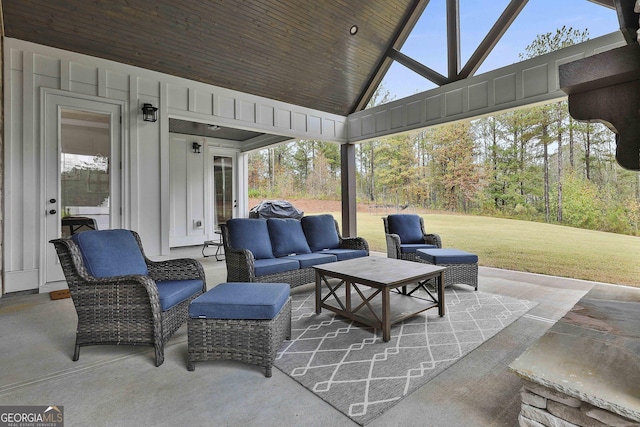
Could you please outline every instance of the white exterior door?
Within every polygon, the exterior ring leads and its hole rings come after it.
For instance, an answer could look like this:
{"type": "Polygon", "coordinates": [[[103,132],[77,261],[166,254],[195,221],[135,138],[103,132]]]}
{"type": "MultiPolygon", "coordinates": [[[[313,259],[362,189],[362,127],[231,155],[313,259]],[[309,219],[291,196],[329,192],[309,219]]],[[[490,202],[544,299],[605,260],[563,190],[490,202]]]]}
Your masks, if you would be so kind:
{"type": "Polygon", "coordinates": [[[216,231],[220,224],[237,215],[238,206],[237,199],[237,151],[212,145],[223,140],[213,140],[196,136],[170,133],[170,247],[201,245],[206,241],[219,239],[216,231]],[[194,148],[194,144],[198,144],[198,149],[194,148]]]}
{"type": "Polygon", "coordinates": [[[122,104],[112,103],[54,93],[45,92],[43,116],[43,167],[44,189],[42,197],[44,230],[42,242],[42,260],[43,281],[48,289],[57,289],[65,287],[64,278],[54,247],[48,241],[63,236],[67,236],[90,229],[108,229],[121,227],[121,153],[122,137],[121,128],[122,104]]]}

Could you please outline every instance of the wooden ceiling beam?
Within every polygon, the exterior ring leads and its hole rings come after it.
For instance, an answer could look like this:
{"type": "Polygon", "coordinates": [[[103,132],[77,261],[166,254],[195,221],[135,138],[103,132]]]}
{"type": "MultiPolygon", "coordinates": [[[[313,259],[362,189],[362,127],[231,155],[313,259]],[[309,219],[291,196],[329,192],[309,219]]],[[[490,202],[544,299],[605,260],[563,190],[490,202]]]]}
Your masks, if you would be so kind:
{"type": "Polygon", "coordinates": [[[415,60],[399,51],[395,49],[389,52],[389,57],[400,63],[423,77],[431,81],[439,86],[449,83],[451,80],[432,69],[415,60]]]}
{"type": "Polygon", "coordinates": [[[460,23],[459,0],[447,0],[446,6],[447,38],[448,75],[449,80],[456,80],[460,68],[461,58],[460,35],[460,23]]]}
{"type": "Polygon", "coordinates": [[[393,62],[391,55],[394,50],[399,50],[402,46],[408,37],[424,11],[430,0],[417,0],[412,7],[407,12],[402,22],[400,23],[394,36],[390,41],[388,49],[379,62],[371,76],[359,98],[354,105],[351,113],[365,109],[393,62]]]}
{"type": "Polygon", "coordinates": [[[501,38],[528,2],[528,0],[511,0],[503,12],[469,59],[458,75],[458,79],[463,79],[472,76],[479,68],[501,38]]]}

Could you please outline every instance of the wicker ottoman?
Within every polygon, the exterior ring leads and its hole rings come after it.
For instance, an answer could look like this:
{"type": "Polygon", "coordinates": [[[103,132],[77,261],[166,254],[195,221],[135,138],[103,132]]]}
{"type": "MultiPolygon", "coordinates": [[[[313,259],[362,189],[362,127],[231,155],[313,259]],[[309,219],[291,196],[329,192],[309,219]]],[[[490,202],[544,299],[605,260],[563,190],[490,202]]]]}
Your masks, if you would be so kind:
{"type": "Polygon", "coordinates": [[[188,358],[187,369],[192,372],[195,368],[195,362],[215,360],[234,360],[257,365],[265,368],[265,377],[271,377],[273,363],[276,353],[284,339],[291,338],[291,305],[289,297],[290,285],[286,283],[262,283],[230,282],[220,284],[192,301],[189,307],[188,332],[188,358]]]}
{"type": "Polygon", "coordinates": [[[430,264],[447,267],[444,276],[445,287],[454,284],[465,284],[471,286],[476,290],[478,289],[478,256],[458,249],[418,249],[416,252],[417,256],[424,262],[430,264]]]}

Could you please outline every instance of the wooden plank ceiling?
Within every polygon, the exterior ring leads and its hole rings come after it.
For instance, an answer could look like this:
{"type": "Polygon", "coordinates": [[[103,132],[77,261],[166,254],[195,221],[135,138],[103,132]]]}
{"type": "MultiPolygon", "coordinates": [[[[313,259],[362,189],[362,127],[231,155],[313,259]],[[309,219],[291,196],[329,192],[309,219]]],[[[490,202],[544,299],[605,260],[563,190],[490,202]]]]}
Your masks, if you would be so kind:
{"type": "Polygon", "coordinates": [[[391,47],[398,47],[426,5],[428,0],[159,0],[70,0],[62,1],[40,0],[2,0],[5,36],[90,55],[327,112],[346,115],[364,107],[391,62],[385,54],[391,47]],[[349,33],[353,24],[359,28],[355,36],[349,33]]]}
{"type": "MultiPolygon", "coordinates": [[[[458,19],[448,20],[449,76],[442,76],[400,53],[400,49],[430,0],[156,0],[152,2],[148,0],[0,0],[6,36],[111,60],[322,111],[343,115],[364,109],[394,59],[440,85],[471,76],[528,0],[510,0],[503,13],[466,66],[453,60],[460,57],[458,19]],[[355,25],[358,32],[353,36],[349,30],[355,25]]],[[[615,8],[615,0],[587,0],[605,7],[615,8]]],[[[447,10],[458,11],[460,0],[446,0],[447,10]]]]}

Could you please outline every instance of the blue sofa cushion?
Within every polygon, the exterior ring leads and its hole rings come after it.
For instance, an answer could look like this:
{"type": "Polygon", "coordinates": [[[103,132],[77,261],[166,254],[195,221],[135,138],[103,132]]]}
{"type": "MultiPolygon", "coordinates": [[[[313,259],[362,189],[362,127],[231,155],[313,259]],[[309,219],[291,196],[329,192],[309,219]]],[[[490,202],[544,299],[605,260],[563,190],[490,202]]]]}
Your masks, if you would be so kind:
{"type": "Polygon", "coordinates": [[[261,259],[255,260],[254,264],[254,268],[255,276],[263,276],[263,275],[279,273],[287,271],[296,270],[300,268],[300,265],[298,261],[294,259],[289,259],[289,257],[282,257],[284,258],[261,259]]]}
{"type": "Polygon", "coordinates": [[[196,279],[189,279],[187,280],[178,280],[156,281],[162,311],[165,311],[182,302],[199,292],[203,290],[203,284],[202,280],[196,279]]]}
{"type": "Polygon", "coordinates": [[[427,261],[432,264],[438,265],[447,264],[472,264],[478,262],[478,255],[470,253],[457,249],[447,248],[445,249],[419,249],[416,253],[419,257],[427,261]]]}
{"type": "Polygon", "coordinates": [[[317,253],[303,254],[291,256],[287,257],[287,259],[294,259],[298,261],[300,265],[300,268],[310,267],[314,265],[329,263],[338,261],[336,255],[322,252],[323,253],[317,253]]]}
{"type": "Polygon", "coordinates": [[[295,254],[309,254],[311,251],[305,237],[300,221],[295,219],[269,218],[267,224],[273,253],[276,257],[280,257],[295,254]]]}
{"type": "Polygon", "coordinates": [[[111,277],[129,275],[147,275],[148,271],[146,263],[137,241],[129,230],[115,229],[113,230],[87,231],[75,234],[71,238],[79,247],[85,265],[89,274],[95,277],[111,277]]]}
{"type": "Polygon", "coordinates": [[[400,238],[401,243],[406,244],[411,244],[424,243],[424,239],[419,216],[412,214],[392,214],[387,217],[389,232],[391,234],[397,234],[400,238]]]}
{"type": "Polygon", "coordinates": [[[402,253],[415,253],[419,249],[436,249],[437,247],[436,245],[421,243],[423,244],[402,244],[400,245],[400,249],[402,253]]]}
{"type": "Polygon", "coordinates": [[[189,317],[194,318],[231,319],[271,319],[275,318],[287,301],[290,294],[290,285],[285,283],[229,282],[220,284],[192,301],[189,306],[189,317]]]}
{"type": "Polygon", "coordinates": [[[346,260],[356,258],[368,256],[367,250],[351,249],[343,249],[337,248],[339,249],[332,249],[324,250],[318,253],[327,254],[332,254],[336,256],[338,261],[346,260]]]}
{"type": "Polygon", "coordinates": [[[308,244],[312,252],[316,252],[326,249],[334,249],[339,247],[340,242],[336,229],[334,217],[329,214],[324,214],[322,215],[316,215],[306,216],[301,219],[301,224],[308,244]]]}
{"type": "Polygon", "coordinates": [[[274,258],[271,245],[267,224],[267,220],[261,219],[236,218],[228,220],[226,224],[230,240],[229,245],[234,249],[247,249],[251,251],[255,259],[265,259],[274,258]]]}

